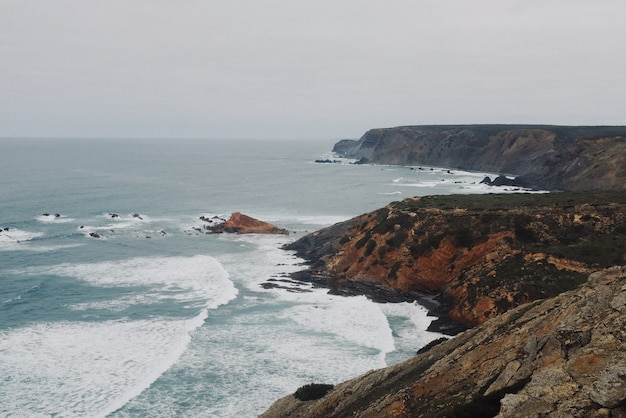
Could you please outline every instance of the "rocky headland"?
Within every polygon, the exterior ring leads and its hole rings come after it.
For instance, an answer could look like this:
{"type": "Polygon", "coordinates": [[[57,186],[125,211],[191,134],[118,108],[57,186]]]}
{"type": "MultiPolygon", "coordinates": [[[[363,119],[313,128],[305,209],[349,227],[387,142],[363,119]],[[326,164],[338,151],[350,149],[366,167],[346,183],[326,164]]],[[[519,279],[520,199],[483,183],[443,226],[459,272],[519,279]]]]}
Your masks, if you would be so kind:
{"type": "Polygon", "coordinates": [[[425,125],[375,129],[367,131],[359,140],[342,140],[336,144],[333,151],[343,157],[358,159],[362,163],[434,166],[515,175],[520,186],[548,190],[563,190],[574,191],[623,189],[626,182],[626,126],[568,126],[534,125],[425,125]]]}
{"type": "Polygon", "coordinates": [[[300,400],[294,395],[287,396],[274,403],[261,417],[265,418],[314,417],[324,418],[357,417],[494,417],[503,418],[526,417],[626,417],[626,267],[614,267],[591,275],[580,287],[545,300],[524,304],[453,338],[425,348],[413,358],[390,367],[369,372],[344,383],[323,388],[317,399],[300,400]]]}
{"type": "Polygon", "coordinates": [[[307,235],[286,247],[307,260],[308,269],[291,275],[293,279],[311,282],[342,295],[364,294],[378,302],[419,301],[437,318],[430,328],[455,337],[437,340],[403,363],[370,372],[334,387],[328,384],[309,384],[277,402],[261,417],[544,417],[626,417],[626,201],[626,127],[573,127],[538,125],[456,125],[448,126],[412,126],[370,130],[359,140],[342,140],[335,145],[335,154],[362,163],[441,167],[497,173],[509,176],[484,181],[556,192],[545,193],[432,196],[410,198],[307,235]]]}
{"type": "Polygon", "coordinates": [[[626,263],[626,192],[582,192],[463,195],[434,196],[409,198],[310,234],[286,246],[310,263],[308,269],[294,274],[293,278],[313,282],[338,294],[365,294],[378,301],[418,300],[440,318],[430,329],[451,334],[482,323],[520,305],[559,294],[583,283],[590,272],[626,263]]]}

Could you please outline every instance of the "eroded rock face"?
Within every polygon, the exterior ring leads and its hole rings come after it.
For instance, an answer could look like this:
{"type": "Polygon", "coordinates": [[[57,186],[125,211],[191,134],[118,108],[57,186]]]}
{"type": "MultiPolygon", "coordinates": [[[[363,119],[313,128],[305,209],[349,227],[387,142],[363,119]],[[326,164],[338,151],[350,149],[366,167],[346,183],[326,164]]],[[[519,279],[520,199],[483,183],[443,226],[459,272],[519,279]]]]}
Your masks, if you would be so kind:
{"type": "Polygon", "coordinates": [[[334,152],[343,156],[380,164],[425,165],[493,172],[519,175],[518,184],[541,189],[578,191],[595,190],[624,189],[626,182],[626,127],[615,127],[528,125],[465,125],[435,126],[410,126],[370,130],[358,141],[342,140],[335,145],[334,152]]]}
{"type": "Polygon", "coordinates": [[[289,232],[285,229],[279,228],[269,223],[259,220],[238,212],[234,212],[229,219],[224,222],[216,224],[210,227],[210,230],[215,233],[221,233],[254,234],[288,234],[289,232]]]}
{"type": "Polygon", "coordinates": [[[584,193],[434,196],[408,199],[309,235],[287,246],[312,263],[309,271],[297,274],[297,278],[316,282],[338,293],[365,294],[376,300],[415,300],[425,293],[439,294],[438,299],[442,304],[437,314],[446,314],[454,320],[474,326],[522,304],[552,296],[575,287],[586,280],[587,274],[600,268],[626,263],[626,194],[618,192],[608,193],[584,193]]]}
{"type": "Polygon", "coordinates": [[[496,416],[500,418],[557,416],[561,417],[626,417],[626,267],[615,267],[589,275],[587,282],[576,289],[545,300],[523,305],[439,344],[407,361],[384,369],[376,370],[335,386],[327,395],[318,400],[303,402],[291,395],[277,401],[262,417],[266,418],[281,417],[429,417],[496,416]]]}

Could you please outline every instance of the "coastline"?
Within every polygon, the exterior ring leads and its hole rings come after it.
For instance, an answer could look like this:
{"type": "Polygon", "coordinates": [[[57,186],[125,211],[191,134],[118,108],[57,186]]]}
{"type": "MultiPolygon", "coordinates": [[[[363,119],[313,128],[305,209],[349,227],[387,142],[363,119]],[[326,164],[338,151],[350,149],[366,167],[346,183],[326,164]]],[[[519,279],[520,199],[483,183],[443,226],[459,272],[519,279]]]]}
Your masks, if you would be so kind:
{"type": "Polygon", "coordinates": [[[626,197],[622,191],[604,192],[579,192],[446,195],[418,197],[392,203],[383,208],[316,231],[284,246],[306,261],[306,269],[290,274],[291,279],[328,289],[329,293],[346,296],[363,295],[376,302],[391,303],[415,301],[424,307],[435,318],[427,329],[453,336],[522,304],[552,296],[577,287],[589,272],[626,262],[622,257],[626,240],[626,197]]]}
{"type": "Polygon", "coordinates": [[[440,293],[436,294],[431,294],[420,292],[398,292],[397,290],[372,283],[365,283],[354,281],[350,281],[336,285],[330,285],[331,276],[325,272],[306,269],[289,274],[290,279],[305,283],[309,283],[318,288],[328,289],[329,294],[347,297],[354,296],[365,296],[373,302],[382,303],[391,303],[414,302],[425,308],[428,312],[428,317],[434,317],[425,331],[435,332],[450,336],[454,336],[463,331],[468,330],[469,326],[453,319],[447,315],[453,305],[452,301],[440,293]]]}

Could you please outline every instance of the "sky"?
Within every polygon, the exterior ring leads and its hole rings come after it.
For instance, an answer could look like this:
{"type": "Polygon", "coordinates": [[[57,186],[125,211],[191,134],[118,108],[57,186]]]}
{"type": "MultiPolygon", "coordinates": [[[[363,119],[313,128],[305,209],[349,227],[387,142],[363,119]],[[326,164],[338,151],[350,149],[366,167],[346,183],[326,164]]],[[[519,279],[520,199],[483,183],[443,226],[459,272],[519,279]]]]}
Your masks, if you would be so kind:
{"type": "Polygon", "coordinates": [[[0,137],[231,138],[357,138],[370,128],[425,124],[530,123],[577,125],[626,125],[626,1],[619,0],[271,0],[0,0],[0,137]]]}

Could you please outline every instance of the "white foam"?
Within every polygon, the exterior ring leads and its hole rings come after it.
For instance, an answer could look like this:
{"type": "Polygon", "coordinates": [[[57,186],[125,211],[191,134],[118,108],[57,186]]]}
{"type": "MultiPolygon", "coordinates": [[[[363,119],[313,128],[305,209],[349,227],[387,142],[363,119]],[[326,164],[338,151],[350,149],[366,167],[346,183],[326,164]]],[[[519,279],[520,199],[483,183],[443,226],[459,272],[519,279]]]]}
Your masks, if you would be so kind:
{"type": "Polygon", "coordinates": [[[191,339],[191,333],[203,324],[209,309],[214,309],[234,298],[238,292],[222,266],[216,259],[206,256],[193,257],[137,258],[122,261],[72,265],[64,264],[43,268],[30,268],[23,270],[21,274],[49,274],[73,277],[96,286],[146,286],[146,292],[107,301],[70,305],[73,310],[96,309],[122,310],[131,304],[156,302],[163,299],[180,301],[186,306],[199,308],[197,316],[186,319],[175,319],[155,316],[149,319],[130,321],[40,323],[24,328],[0,332],[0,374],[3,378],[3,389],[0,393],[0,415],[19,412],[27,415],[104,416],[118,409],[147,388],[163,373],[170,368],[185,351],[191,339]]]}
{"type": "Polygon", "coordinates": [[[26,416],[41,416],[93,417],[104,416],[114,411],[145,389],[176,361],[185,350],[191,338],[190,333],[207,314],[195,318],[176,321],[147,321],[84,323],[70,322],[42,324],[0,333],[0,374],[3,379],[3,389],[0,393],[0,415],[22,414],[26,416]]]}
{"type": "Polygon", "coordinates": [[[331,333],[314,332],[296,322],[277,317],[276,313],[292,306],[278,299],[264,298],[260,301],[254,300],[242,308],[247,310],[245,315],[228,316],[228,321],[207,324],[198,330],[188,350],[171,370],[177,381],[184,380],[188,385],[186,390],[160,390],[151,388],[140,397],[130,402],[118,416],[130,416],[125,410],[156,416],[188,416],[243,417],[256,416],[266,410],[273,401],[308,383],[315,382],[335,384],[384,365],[380,355],[376,354],[376,350],[365,348],[331,333]],[[189,405],[177,411],[182,399],[189,405]],[[196,396],[189,397],[189,386],[196,396]]]}
{"type": "Polygon", "coordinates": [[[352,217],[354,215],[324,215],[302,214],[296,215],[289,215],[272,217],[271,215],[267,215],[262,219],[267,219],[272,222],[274,222],[282,220],[290,222],[295,222],[303,224],[311,225],[327,225],[336,223],[344,221],[352,217]]]}
{"type": "Polygon", "coordinates": [[[46,267],[47,274],[73,277],[90,283],[97,286],[146,286],[156,293],[150,297],[161,299],[172,299],[184,301],[203,301],[205,307],[213,309],[222,304],[226,303],[237,295],[237,290],[228,278],[228,274],[221,264],[213,257],[199,255],[191,257],[168,257],[162,258],[142,257],[119,261],[112,261],[89,264],[64,264],[46,267]]]}
{"type": "Polygon", "coordinates": [[[76,229],[87,237],[101,238],[102,239],[117,238],[132,237],[136,238],[159,237],[167,235],[163,228],[155,227],[153,219],[146,217],[142,220],[133,217],[129,218],[115,218],[114,223],[110,223],[103,225],[82,225],[76,229]],[[153,227],[147,228],[148,225],[153,227]]]}
{"type": "Polygon", "coordinates": [[[37,221],[44,222],[67,223],[69,223],[75,221],[75,219],[67,217],[68,216],[57,214],[45,214],[36,218],[37,221]]]}
{"type": "Polygon", "coordinates": [[[428,316],[427,309],[416,303],[403,302],[405,303],[394,303],[380,304],[379,307],[385,314],[389,320],[395,337],[397,352],[393,353],[387,357],[387,363],[390,364],[404,360],[414,355],[417,350],[423,347],[433,340],[441,337],[443,334],[427,331],[428,326],[434,318],[428,316]]]}
{"type": "Polygon", "coordinates": [[[112,312],[121,312],[134,305],[143,304],[152,304],[158,302],[160,298],[158,292],[146,292],[141,294],[136,294],[123,296],[116,299],[101,301],[78,303],[66,306],[68,309],[76,311],[84,311],[93,309],[96,310],[106,310],[112,312]]]}
{"type": "Polygon", "coordinates": [[[383,356],[381,366],[384,366],[384,356],[395,349],[392,332],[385,315],[377,304],[373,303],[364,296],[346,297],[331,296],[326,293],[315,292],[306,294],[302,299],[309,298],[309,304],[301,304],[283,312],[282,319],[296,321],[301,327],[310,331],[334,334],[351,342],[362,346],[379,350],[383,356]]]}
{"type": "MultiPolygon", "coordinates": [[[[331,333],[353,343],[380,351],[381,355],[381,366],[384,366],[384,354],[395,349],[390,327],[384,314],[376,304],[363,297],[342,297],[329,295],[326,289],[312,289],[309,284],[295,285],[286,282],[286,287],[296,287],[305,292],[291,292],[284,289],[273,289],[267,290],[284,300],[297,302],[297,305],[283,313],[282,317],[286,320],[296,321],[299,325],[313,332],[331,333]]],[[[266,282],[268,278],[281,278],[290,273],[301,270],[303,260],[279,248],[290,239],[280,236],[239,237],[239,241],[249,241],[258,246],[257,250],[247,256],[247,263],[224,262],[234,278],[238,278],[248,287],[253,290],[260,290],[260,284],[266,282]]],[[[274,283],[284,284],[279,281],[274,283]]]]}
{"type": "Polygon", "coordinates": [[[77,244],[79,243],[75,244],[68,244],[50,245],[38,246],[40,245],[34,246],[36,245],[28,245],[30,246],[23,248],[30,251],[35,252],[48,252],[55,251],[63,249],[73,248],[83,246],[83,244],[77,244]]]}
{"type": "Polygon", "coordinates": [[[8,230],[0,229],[0,251],[5,251],[26,250],[31,248],[24,245],[24,243],[33,239],[45,235],[41,232],[34,232],[26,231],[14,228],[9,228],[8,230]]]}
{"type": "Polygon", "coordinates": [[[45,235],[41,232],[31,232],[18,229],[14,228],[9,228],[8,230],[0,229],[0,243],[17,243],[31,240],[34,238],[39,237],[45,235]]]}

